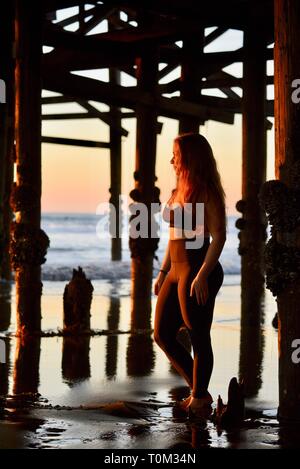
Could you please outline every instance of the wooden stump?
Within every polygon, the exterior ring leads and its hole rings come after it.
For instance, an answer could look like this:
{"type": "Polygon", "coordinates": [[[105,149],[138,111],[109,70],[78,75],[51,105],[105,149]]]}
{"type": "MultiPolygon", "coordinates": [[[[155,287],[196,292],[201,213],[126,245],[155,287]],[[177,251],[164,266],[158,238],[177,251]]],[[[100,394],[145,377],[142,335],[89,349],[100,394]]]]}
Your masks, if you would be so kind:
{"type": "Polygon", "coordinates": [[[244,418],[244,398],[243,385],[242,383],[238,383],[235,377],[230,380],[228,391],[228,400],[227,405],[224,405],[220,394],[218,398],[217,408],[214,414],[214,418],[215,422],[218,426],[224,427],[237,426],[243,422],[244,418]]]}
{"type": "Polygon", "coordinates": [[[87,279],[85,274],[81,267],[78,267],[79,270],[73,269],[73,276],[71,281],[66,285],[63,296],[64,312],[64,332],[72,334],[82,333],[86,332],[86,333],[90,332],[90,311],[92,299],[92,293],[94,289],[89,279],[87,279]]]}

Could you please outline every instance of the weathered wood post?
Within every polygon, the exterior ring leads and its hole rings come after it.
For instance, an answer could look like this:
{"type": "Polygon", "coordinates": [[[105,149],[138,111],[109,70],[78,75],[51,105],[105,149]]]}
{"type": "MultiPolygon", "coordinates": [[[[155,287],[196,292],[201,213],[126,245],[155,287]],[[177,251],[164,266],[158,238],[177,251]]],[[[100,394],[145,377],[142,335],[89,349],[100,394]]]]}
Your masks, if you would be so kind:
{"type": "MultiPolygon", "coordinates": [[[[120,197],[121,193],[122,160],[122,144],[121,121],[121,109],[116,106],[110,106],[110,117],[111,121],[110,130],[110,179],[111,183],[110,188],[110,192],[111,196],[109,202],[115,207],[115,211],[110,214],[110,223],[115,223],[115,235],[117,236],[111,238],[111,260],[121,260],[122,256],[122,240],[121,236],[122,232],[122,224],[120,221],[122,210],[120,197]]],[[[119,70],[115,68],[109,68],[109,80],[112,85],[121,85],[121,74],[119,70]]],[[[111,30],[115,29],[113,22],[109,21],[109,29],[111,30]]],[[[115,16],[119,17],[119,13],[114,13],[115,16]]]]}
{"type": "Polygon", "coordinates": [[[256,389],[253,389],[253,378],[259,371],[262,354],[261,328],[262,314],[262,305],[264,290],[264,260],[263,253],[266,236],[266,220],[264,212],[260,206],[258,196],[260,189],[266,178],[266,138],[265,111],[266,89],[266,44],[263,27],[254,13],[250,10],[248,15],[249,21],[245,29],[244,36],[243,92],[242,105],[243,133],[242,168],[242,200],[237,203],[237,210],[242,212],[242,218],[237,220],[236,226],[241,230],[239,234],[240,243],[238,252],[241,256],[241,335],[240,358],[240,379],[244,379],[245,396],[256,394],[260,379],[256,380],[256,389]],[[255,360],[248,355],[249,347],[255,355],[255,360]],[[255,343],[257,349],[255,353],[252,349],[255,343]]]}
{"type": "Polygon", "coordinates": [[[78,270],[74,269],[71,281],[65,286],[63,297],[63,308],[64,312],[63,317],[63,330],[65,335],[90,334],[90,313],[94,287],[90,280],[86,278],[85,273],[79,265],[78,270]]]}
{"type": "Polygon", "coordinates": [[[279,403],[278,416],[281,421],[291,422],[300,420],[300,367],[299,358],[300,324],[299,310],[300,294],[300,154],[300,100],[299,96],[300,64],[300,47],[299,40],[300,18],[300,3],[292,0],[276,0],[274,4],[275,32],[274,64],[275,106],[275,168],[277,181],[270,181],[265,185],[262,200],[272,227],[272,237],[268,243],[266,252],[267,280],[267,286],[277,298],[278,312],[279,377],[279,403]]]}
{"type": "MultiPolygon", "coordinates": [[[[180,85],[180,95],[185,101],[196,102],[200,99],[202,77],[201,68],[202,58],[204,54],[203,50],[204,46],[204,27],[198,33],[184,39],[182,47],[182,55],[180,85]]],[[[200,118],[192,116],[183,116],[179,121],[179,133],[191,132],[198,133],[199,131],[199,126],[204,123],[200,118]]]]}
{"type": "Polygon", "coordinates": [[[14,186],[11,200],[13,209],[16,215],[16,222],[12,225],[10,246],[12,265],[16,273],[17,334],[28,334],[39,333],[41,329],[41,295],[42,291],[41,274],[41,264],[45,261],[45,257],[49,243],[48,236],[40,229],[41,215],[41,81],[42,29],[42,12],[40,3],[36,4],[34,8],[28,8],[28,3],[24,0],[16,0],[16,19],[15,23],[16,55],[15,79],[16,83],[15,130],[16,152],[16,182],[14,186]]]}
{"type": "MultiPolygon", "coordinates": [[[[139,217],[148,220],[148,237],[132,236],[131,230],[129,240],[132,261],[131,266],[131,297],[132,301],[131,322],[132,329],[150,329],[153,264],[153,257],[158,245],[157,224],[151,211],[151,202],[159,203],[159,190],[155,185],[156,140],[157,132],[157,111],[152,104],[148,105],[146,99],[137,103],[136,111],[137,125],[136,142],[135,185],[135,189],[130,192],[130,197],[137,203],[142,203],[147,209],[148,215],[142,217],[139,209],[130,216],[130,227],[136,234],[140,229],[136,224],[134,218],[139,217]],[[152,238],[151,235],[151,225],[152,227],[152,238]]],[[[143,52],[136,60],[137,87],[140,94],[151,98],[157,95],[158,75],[158,52],[156,47],[152,45],[144,48],[143,52]]]]}
{"type": "Polygon", "coordinates": [[[14,134],[14,59],[13,55],[14,33],[14,6],[13,2],[4,2],[1,12],[0,21],[0,39],[1,55],[0,78],[4,84],[2,88],[3,96],[0,96],[0,278],[10,280],[11,274],[9,251],[10,224],[12,217],[12,213],[9,202],[11,188],[13,180],[13,156],[14,134]]]}

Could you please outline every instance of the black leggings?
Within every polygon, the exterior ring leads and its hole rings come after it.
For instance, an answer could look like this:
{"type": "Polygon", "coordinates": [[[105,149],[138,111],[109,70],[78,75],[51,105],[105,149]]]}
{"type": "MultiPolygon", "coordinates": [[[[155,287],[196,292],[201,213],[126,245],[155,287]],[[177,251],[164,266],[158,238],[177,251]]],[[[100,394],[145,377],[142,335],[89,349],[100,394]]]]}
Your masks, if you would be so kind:
{"type": "Polygon", "coordinates": [[[194,397],[199,398],[206,395],[213,367],[213,353],[211,343],[210,332],[216,296],[223,282],[224,272],[219,260],[207,278],[209,294],[206,305],[198,304],[195,293],[190,298],[190,290],[191,284],[202,264],[210,243],[209,238],[205,238],[204,245],[199,249],[185,249],[185,239],[169,240],[171,267],[160,289],[157,300],[155,313],[154,340],[164,351],[177,371],[185,378],[191,388],[194,397]],[[194,361],[192,357],[176,338],[179,329],[184,324],[189,332],[193,349],[194,361]]]}

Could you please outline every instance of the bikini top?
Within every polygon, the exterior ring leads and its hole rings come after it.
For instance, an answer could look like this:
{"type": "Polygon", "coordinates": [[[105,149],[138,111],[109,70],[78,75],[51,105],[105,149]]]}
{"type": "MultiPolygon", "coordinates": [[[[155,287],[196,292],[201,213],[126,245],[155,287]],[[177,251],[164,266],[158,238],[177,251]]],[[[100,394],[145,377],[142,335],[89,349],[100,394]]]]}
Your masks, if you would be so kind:
{"type": "MultiPolygon", "coordinates": [[[[197,234],[203,233],[209,236],[208,230],[205,225],[204,218],[204,213],[201,218],[201,205],[197,206],[198,214],[197,212],[198,218],[196,215],[195,205],[191,204],[185,204],[183,208],[179,203],[170,205],[166,204],[163,211],[162,216],[163,220],[169,223],[170,228],[174,228],[177,234],[179,234],[179,230],[182,229],[191,235],[191,229],[194,234],[199,233],[197,234]]],[[[182,237],[178,235],[177,237],[182,237]]]]}

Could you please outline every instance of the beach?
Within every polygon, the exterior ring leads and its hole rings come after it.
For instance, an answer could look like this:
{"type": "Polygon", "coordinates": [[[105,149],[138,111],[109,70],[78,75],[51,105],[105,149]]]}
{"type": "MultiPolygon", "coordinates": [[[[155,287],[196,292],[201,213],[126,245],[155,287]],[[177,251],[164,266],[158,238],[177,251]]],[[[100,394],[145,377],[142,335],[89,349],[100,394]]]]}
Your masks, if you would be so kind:
{"type": "MultiPolygon", "coordinates": [[[[227,390],[230,379],[235,376],[239,379],[242,354],[253,353],[253,359],[251,364],[253,377],[252,396],[246,399],[246,419],[243,428],[231,430],[218,429],[212,421],[199,428],[190,422],[186,415],[178,414],[175,403],[187,395],[188,389],[184,381],[171,366],[166,356],[153,341],[153,325],[156,297],[152,295],[151,330],[130,333],[131,300],[130,295],[130,260],[125,258],[118,267],[103,259],[104,269],[88,257],[93,255],[82,250],[76,259],[79,265],[89,262],[94,290],[91,312],[91,324],[93,335],[76,338],[60,336],[63,322],[63,291],[68,279],[68,271],[72,266],[72,256],[68,255],[68,229],[64,238],[65,254],[55,254],[55,250],[61,249],[63,219],[53,228],[52,241],[48,256],[50,263],[43,266],[42,323],[43,336],[26,350],[19,339],[14,336],[15,324],[15,285],[1,284],[1,307],[5,306],[7,328],[2,324],[1,338],[5,338],[7,349],[7,364],[1,366],[1,396],[6,399],[0,423],[0,448],[71,448],[132,449],[141,448],[166,449],[175,446],[236,448],[279,447],[282,443],[276,418],[278,402],[278,369],[277,332],[271,324],[276,310],[276,301],[267,289],[263,301],[262,323],[257,343],[257,330],[248,332],[248,343],[240,344],[241,331],[240,276],[238,272],[238,254],[234,252],[234,219],[231,219],[228,248],[224,253],[224,282],[217,296],[212,331],[212,341],[214,353],[214,368],[210,386],[215,406],[219,394],[227,403],[227,390]],[[117,279],[116,272],[122,273],[117,279]]],[[[72,236],[73,250],[78,249],[78,243],[88,241],[87,227],[83,222],[81,235],[72,236]]],[[[161,248],[159,255],[159,261],[163,253],[161,248]]]]}

